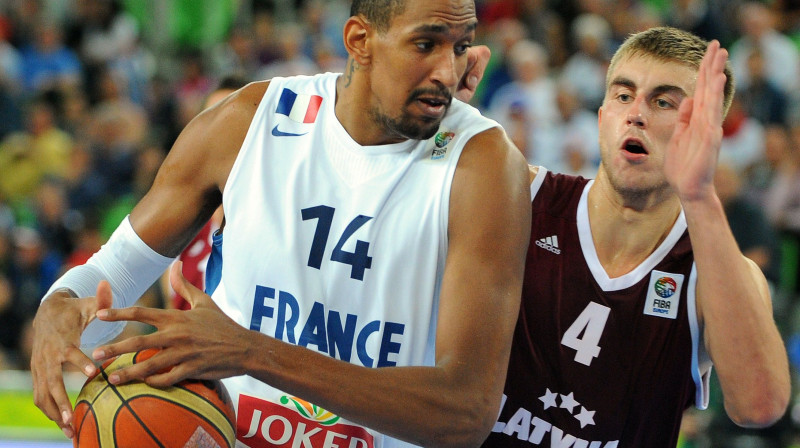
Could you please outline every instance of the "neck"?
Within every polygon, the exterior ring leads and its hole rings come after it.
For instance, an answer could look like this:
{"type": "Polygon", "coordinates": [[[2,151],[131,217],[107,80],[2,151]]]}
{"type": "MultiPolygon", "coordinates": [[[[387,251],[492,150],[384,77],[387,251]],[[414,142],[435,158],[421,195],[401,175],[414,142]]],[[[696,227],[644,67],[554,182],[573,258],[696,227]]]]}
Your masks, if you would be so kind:
{"type": "Polygon", "coordinates": [[[336,93],[335,114],[338,120],[354,141],[363,146],[370,146],[397,143],[407,139],[401,137],[388,135],[383,126],[376,122],[373,114],[374,106],[371,93],[370,79],[364,68],[359,66],[351,57],[344,72],[336,81],[336,93]]]}
{"type": "Polygon", "coordinates": [[[655,192],[642,204],[640,199],[634,206],[615,190],[604,176],[599,175],[588,194],[588,206],[589,222],[596,251],[600,262],[607,274],[613,278],[626,274],[642,263],[664,240],[671,230],[681,210],[679,199],[673,193],[655,192]]]}

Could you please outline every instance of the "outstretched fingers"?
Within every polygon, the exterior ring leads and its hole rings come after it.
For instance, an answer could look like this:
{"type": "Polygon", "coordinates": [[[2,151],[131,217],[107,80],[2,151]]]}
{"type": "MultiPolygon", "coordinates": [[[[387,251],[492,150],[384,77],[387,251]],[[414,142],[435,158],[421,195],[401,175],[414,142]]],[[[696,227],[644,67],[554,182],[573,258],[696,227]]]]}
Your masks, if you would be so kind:
{"type": "Polygon", "coordinates": [[[726,78],[724,71],[728,55],[726,50],[720,47],[719,41],[714,40],[709,45],[698,72],[698,78],[696,83],[695,110],[702,115],[708,125],[716,127],[722,124],[722,116],[724,89],[726,78]]]}
{"type": "Polygon", "coordinates": [[[40,372],[32,366],[32,371],[34,380],[39,382],[34,389],[34,403],[46,416],[57,424],[62,430],[66,437],[71,438],[75,435],[71,425],[72,421],[72,406],[66,391],[63,380],[63,375],[59,364],[58,369],[48,369],[43,375],[39,375],[40,372]]]}

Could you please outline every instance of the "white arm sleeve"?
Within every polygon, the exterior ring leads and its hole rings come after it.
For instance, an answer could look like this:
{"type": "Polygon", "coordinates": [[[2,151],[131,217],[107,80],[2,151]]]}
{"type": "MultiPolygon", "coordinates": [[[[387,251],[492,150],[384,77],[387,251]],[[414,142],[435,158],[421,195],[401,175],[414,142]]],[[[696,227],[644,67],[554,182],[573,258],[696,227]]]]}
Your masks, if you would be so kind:
{"type": "MultiPolygon", "coordinates": [[[[44,300],[54,291],[60,288],[67,288],[76,293],[78,297],[95,296],[98,283],[102,280],[107,280],[111,285],[114,309],[133,305],[148,288],[160,277],[168,266],[172,263],[173,259],[160,255],[144,243],[134,231],[127,216],[110,237],[107,243],[84,264],[73,268],[68,271],[53,284],[46,294],[44,300]]],[[[82,348],[90,348],[109,340],[118,335],[125,326],[125,322],[105,322],[94,319],[82,333],[81,344],[82,348]]]]}

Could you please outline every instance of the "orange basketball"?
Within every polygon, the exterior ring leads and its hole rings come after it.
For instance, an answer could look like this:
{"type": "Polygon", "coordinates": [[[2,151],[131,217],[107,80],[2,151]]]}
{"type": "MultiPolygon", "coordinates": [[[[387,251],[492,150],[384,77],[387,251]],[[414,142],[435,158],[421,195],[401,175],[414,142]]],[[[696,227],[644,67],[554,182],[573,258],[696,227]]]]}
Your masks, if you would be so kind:
{"type": "Polygon", "coordinates": [[[122,355],[105,362],[97,374],[87,380],[80,392],[75,406],[74,419],[75,436],[72,442],[78,448],[108,447],[131,448],[182,448],[186,447],[233,448],[235,444],[235,413],[228,393],[220,381],[194,380],[185,380],[166,388],[156,388],[137,381],[115,386],[107,381],[109,375],[114,371],[147,359],[159,351],[153,349],[122,355]]]}

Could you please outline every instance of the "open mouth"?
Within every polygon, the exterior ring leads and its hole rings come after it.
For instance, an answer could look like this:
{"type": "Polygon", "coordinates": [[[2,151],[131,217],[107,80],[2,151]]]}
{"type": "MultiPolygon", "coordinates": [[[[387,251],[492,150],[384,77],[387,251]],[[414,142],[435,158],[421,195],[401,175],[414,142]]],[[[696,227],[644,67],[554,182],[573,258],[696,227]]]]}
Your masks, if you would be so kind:
{"type": "Polygon", "coordinates": [[[424,98],[418,98],[417,100],[421,107],[424,115],[432,119],[440,119],[444,114],[447,109],[449,102],[446,98],[426,97],[424,98]]]}
{"type": "Polygon", "coordinates": [[[450,102],[445,98],[419,98],[418,100],[424,104],[430,107],[435,108],[446,106],[450,102]]]}
{"type": "Polygon", "coordinates": [[[634,139],[628,139],[623,143],[622,148],[626,151],[632,154],[647,155],[648,153],[641,141],[634,139]]]}

